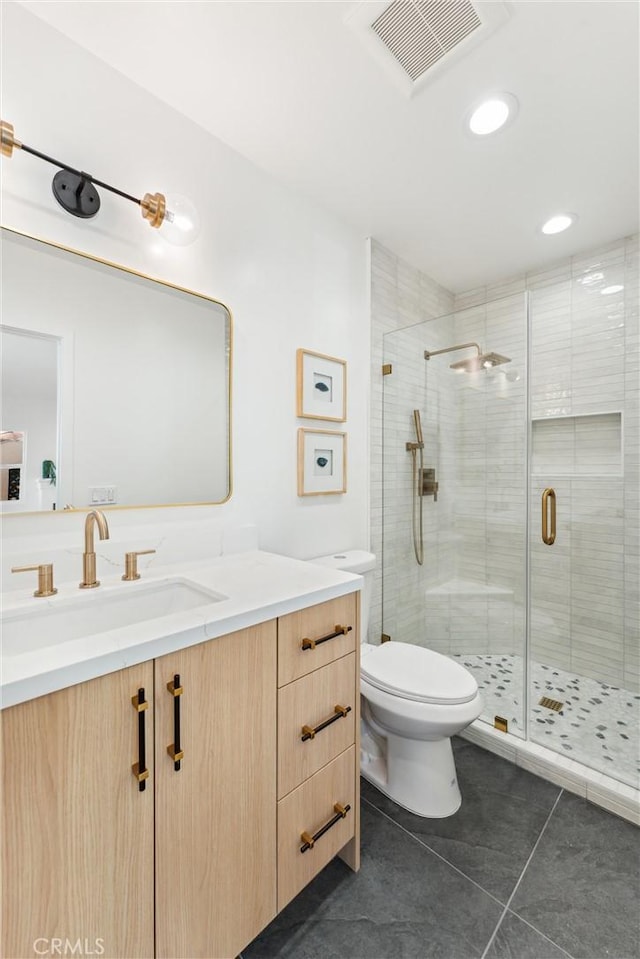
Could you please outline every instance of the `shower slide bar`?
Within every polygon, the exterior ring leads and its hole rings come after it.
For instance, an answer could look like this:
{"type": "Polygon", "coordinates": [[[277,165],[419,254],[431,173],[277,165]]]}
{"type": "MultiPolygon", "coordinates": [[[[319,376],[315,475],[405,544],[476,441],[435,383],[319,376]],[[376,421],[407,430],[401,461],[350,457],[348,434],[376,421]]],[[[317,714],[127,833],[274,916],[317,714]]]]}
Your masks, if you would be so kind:
{"type": "Polygon", "coordinates": [[[424,441],[421,423],[420,411],[416,409],[413,413],[416,442],[406,442],[406,450],[412,454],[412,533],[415,557],[418,565],[423,565],[424,559],[423,516],[423,499],[421,487],[424,471],[424,441]]]}

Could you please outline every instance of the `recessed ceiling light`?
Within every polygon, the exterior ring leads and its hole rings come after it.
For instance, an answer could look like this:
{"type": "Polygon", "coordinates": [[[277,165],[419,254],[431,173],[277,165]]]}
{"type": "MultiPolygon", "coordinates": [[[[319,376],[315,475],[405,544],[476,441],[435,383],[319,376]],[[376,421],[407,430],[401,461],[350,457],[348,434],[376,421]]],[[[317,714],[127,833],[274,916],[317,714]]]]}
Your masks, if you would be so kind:
{"type": "Polygon", "coordinates": [[[547,220],[541,227],[541,231],[547,235],[551,235],[559,233],[567,229],[577,220],[576,214],[566,213],[556,215],[547,220]]]}
{"type": "Polygon", "coordinates": [[[484,136],[495,132],[505,126],[508,121],[512,121],[517,111],[518,101],[512,94],[502,93],[486,99],[475,107],[468,116],[468,128],[474,135],[484,136]]]}
{"type": "Polygon", "coordinates": [[[602,295],[611,295],[620,292],[624,289],[624,285],[619,284],[615,284],[604,288],[600,291],[602,295]]]}

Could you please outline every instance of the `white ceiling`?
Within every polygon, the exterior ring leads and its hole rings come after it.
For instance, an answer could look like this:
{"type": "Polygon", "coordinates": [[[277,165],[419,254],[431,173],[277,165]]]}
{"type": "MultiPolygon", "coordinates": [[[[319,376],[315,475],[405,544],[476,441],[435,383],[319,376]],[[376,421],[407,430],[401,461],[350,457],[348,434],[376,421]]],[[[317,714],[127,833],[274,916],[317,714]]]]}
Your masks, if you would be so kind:
{"type": "Polygon", "coordinates": [[[412,98],[407,97],[344,21],[357,3],[328,0],[181,2],[23,0],[23,5],[297,191],[314,199],[367,236],[371,235],[453,291],[465,290],[536,268],[638,230],[639,60],[638,3],[633,0],[511,2],[508,21],[480,44],[440,72],[412,98]],[[492,138],[471,138],[462,124],[469,107],[488,93],[510,91],[521,103],[516,122],[492,138]],[[537,229],[547,217],[562,210],[579,214],[578,223],[566,233],[546,238],[537,229]]]}

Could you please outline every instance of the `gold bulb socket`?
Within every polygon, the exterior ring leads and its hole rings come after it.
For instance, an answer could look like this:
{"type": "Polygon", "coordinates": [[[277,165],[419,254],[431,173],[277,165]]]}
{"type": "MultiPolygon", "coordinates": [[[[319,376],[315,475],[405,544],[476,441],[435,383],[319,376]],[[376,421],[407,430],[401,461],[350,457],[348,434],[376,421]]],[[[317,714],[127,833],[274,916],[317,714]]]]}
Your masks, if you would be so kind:
{"type": "Polygon", "coordinates": [[[0,150],[2,155],[11,158],[13,153],[13,149],[20,149],[23,145],[15,139],[13,125],[6,121],[0,119],[0,150]]]}
{"type": "Polygon", "coordinates": [[[159,228],[164,220],[166,212],[166,200],[163,194],[159,193],[151,194],[146,192],[140,204],[143,219],[144,218],[148,221],[150,226],[154,228],[159,228]]]}

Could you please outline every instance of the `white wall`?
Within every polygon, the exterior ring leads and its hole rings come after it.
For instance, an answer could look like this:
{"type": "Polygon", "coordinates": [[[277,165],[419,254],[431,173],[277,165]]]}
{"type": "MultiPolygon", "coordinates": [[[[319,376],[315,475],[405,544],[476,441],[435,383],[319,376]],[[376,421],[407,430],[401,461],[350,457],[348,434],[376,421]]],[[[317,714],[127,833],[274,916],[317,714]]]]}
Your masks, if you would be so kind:
{"type": "MultiPolygon", "coordinates": [[[[3,159],[2,224],[97,255],[217,298],[229,305],[234,317],[233,422],[233,496],[227,505],[183,511],[185,518],[219,519],[221,523],[253,522],[258,525],[261,547],[302,558],[368,543],[368,433],[369,325],[367,307],[367,256],[365,239],[301,197],[294,195],[225,145],[15,4],[3,3],[3,117],[14,124],[16,138],[137,196],[154,191],[186,193],[196,202],[203,222],[200,235],[192,247],[169,247],[146,225],[135,205],[102,191],[102,209],[95,221],[79,221],[60,210],[51,194],[53,167],[18,151],[11,160],[3,159]],[[305,422],[295,418],[296,350],[300,346],[348,360],[348,494],[299,499],[296,490],[296,431],[305,422]]],[[[34,549],[38,535],[81,527],[77,515],[7,518],[5,536],[32,536],[34,549]]],[[[113,514],[115,524],[154,521],[147,511],[113,514]]],[[[168,520],[168,511],[158,511],[158,520],[168,520]]],[[[232,95],[225,91],[211,91],[212,96],[232,95]]]]}

